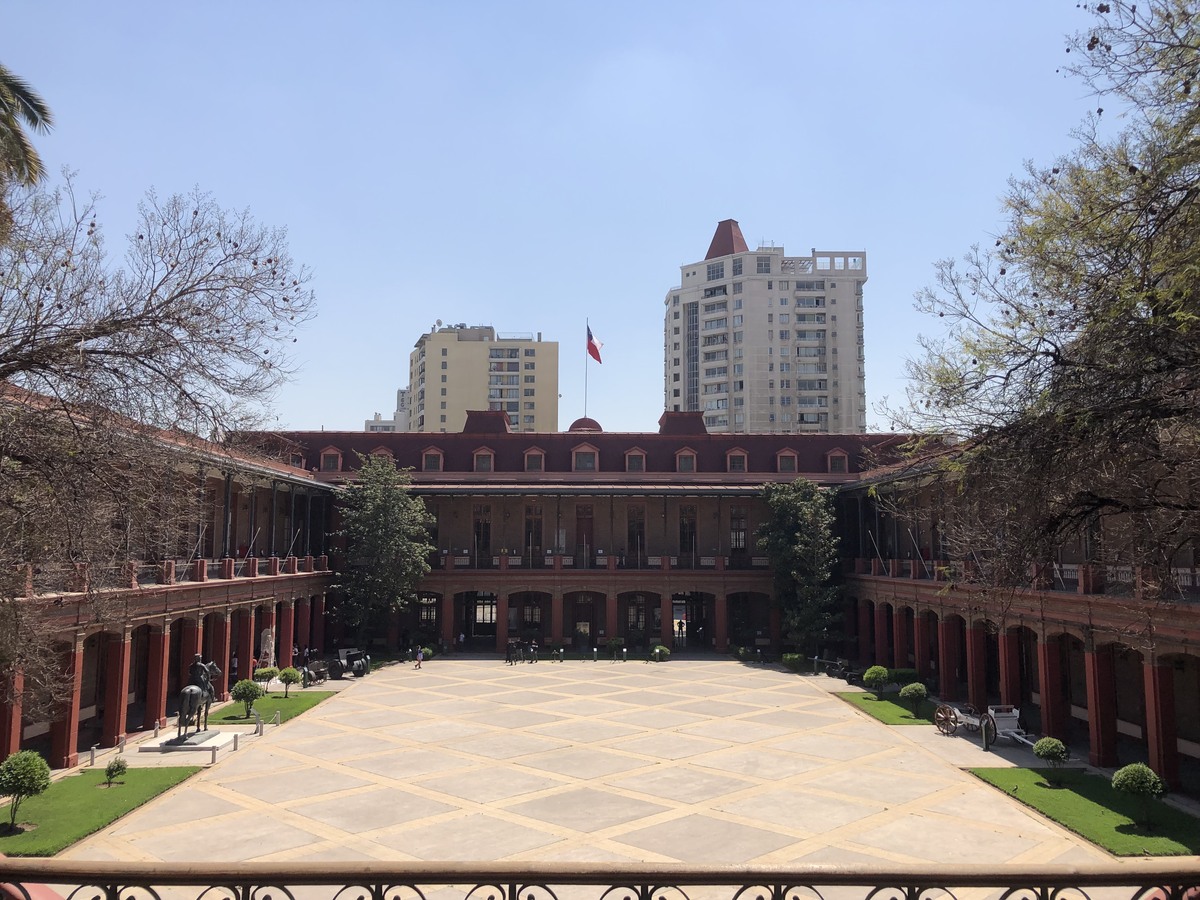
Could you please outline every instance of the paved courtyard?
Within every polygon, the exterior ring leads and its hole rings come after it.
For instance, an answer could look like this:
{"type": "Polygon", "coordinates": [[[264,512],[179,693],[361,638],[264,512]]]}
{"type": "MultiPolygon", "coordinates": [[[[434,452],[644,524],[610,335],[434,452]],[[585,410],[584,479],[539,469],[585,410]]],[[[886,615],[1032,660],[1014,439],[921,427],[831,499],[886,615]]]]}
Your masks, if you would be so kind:
{"type": "MultiPolygon", "coordinates": [[[[410,666],[391,666],[357,682],[303,716],[247,741],[191,780],[63,854],[74,859],[231,861],[235,860],[578,861],[791,864],[887,864],[934,858],[945,862],[1086,864],[1107,859],[1106,855],[973,779],[960,765],[1006,765],[1003,754],[984,754],[977,741],[942,737],[931,727],[891,728],[872,721],[828,693],[843,683],[715,658],[662,664],[573,662],[510,666],[483,659],[433,660],[418,672],[410,666]]],[[[172,765],[206,761],[172,753],[172,765]]],[[[134,765],[151,755],[130,753],[134,765]]]]}

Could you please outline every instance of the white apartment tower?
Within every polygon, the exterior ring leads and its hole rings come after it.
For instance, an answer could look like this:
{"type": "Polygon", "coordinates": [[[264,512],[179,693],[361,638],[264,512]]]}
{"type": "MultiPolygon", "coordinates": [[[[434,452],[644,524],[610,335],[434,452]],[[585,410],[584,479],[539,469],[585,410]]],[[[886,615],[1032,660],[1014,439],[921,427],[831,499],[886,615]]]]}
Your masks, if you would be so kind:
{"type": "Polygon", "coordinates": [[[736,220],[721,220],[704,260],[681,267],[681,283],[666,295],[664,333],[665,409],[671,411],[702,411],[710,433],[743,432],[791,433],[810,432],[861,433],[866,431],[863,325],[863,286],[867,279],[865,251],[813,251],[810,257],[788,257],[782,247],[767,246],[750,252],[736,220]]]}
{"type": "Polygon", "coordinates": [[[410,397],[409,430],[419,432],[459,432],[464,427],[468,410],[501,410],[507,413],[512,431],[556,432],[558,428],[558,342],[543,341],[541,334],[498,334],[492,327],[459,325],[438,327],[418,339],[410,356],[410,397]]]}

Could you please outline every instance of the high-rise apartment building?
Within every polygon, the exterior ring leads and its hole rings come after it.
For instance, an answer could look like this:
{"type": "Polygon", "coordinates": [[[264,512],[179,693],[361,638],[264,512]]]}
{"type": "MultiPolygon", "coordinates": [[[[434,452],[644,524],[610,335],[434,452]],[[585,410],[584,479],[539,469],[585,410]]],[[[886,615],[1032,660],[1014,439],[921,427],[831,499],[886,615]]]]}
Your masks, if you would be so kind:
{"type": "Polygon", "coordinates": [[[671,411],[702,411],[709,432],[812,432],[861,433],[866,431],[865,382],[863,334],[863,286],[867,279],[865,251],[814,251],[807,257],[786,257],[783,247],[766,246],[750,252],[736,220],[720,221],[704,260],[682,266],[680,284],[666,295],[664,333],[665,409],[671,411]]]}
{"type": "Polygon", "coordinates": [[[558,427],[558,342],[543,341],[540,334],[497,333],[492,327],[460,325],[437,327],[420,338],[410,356],[410,430],[420,432],[461,432],[468,410],[500,410],[507,413],[513,431],[555,432],[558,427]]]}
{"type": "Polygon", "coordinates": [[[406,432],[410,430],[410,390],[406,388],[397,389],[396,408],[392,419],[383,419],[380,413],[374,413],[373,418],[364,422],[364,430],[368,432],[381,432],[385,433],[398,432],[406,432]]]}

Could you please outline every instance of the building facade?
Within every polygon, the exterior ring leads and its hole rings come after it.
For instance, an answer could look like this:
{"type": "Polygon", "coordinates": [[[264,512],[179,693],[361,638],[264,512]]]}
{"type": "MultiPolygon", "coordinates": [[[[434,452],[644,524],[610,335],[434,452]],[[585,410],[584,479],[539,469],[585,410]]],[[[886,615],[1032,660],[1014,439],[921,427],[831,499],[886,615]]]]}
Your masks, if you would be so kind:
{"type": "Polygon", "coordinates": [[[542,340],[541,334],[497,333],[493,327],[457,325],[436,327],[418,340],[410,356],[410,377],[411,405],[409,430],[416,432],[459,432],[465,425],[468,410],[486,409],[505,413],[513,429],[524,432],[546,432],[558,430],[558,343],[542,340]]]}
{"type": "Polygon", "coordinates": [[[375,413],[373,418],[364,422],[364,432],[382,432],[405,431],[410,430],[411,418],[410,419],[411,393],[409,388],[401,388],[397,390],[396,407],[392,419],[383,419],[380,413],[375,413]]]}
{"type": "Polygon", "coordinates": [[[680,283],[666,294],[664,326],[664,409],[671,411],[701,411],[710,433],[862,433],[866,431],[865,368],[863,329],[863,287],[868,277],[864,251],[817,251],[806,257],[787,257],[783,247],[765,246],[750,252],[736,220],[720,221],[704,260],[682,266],[680,283]]]}

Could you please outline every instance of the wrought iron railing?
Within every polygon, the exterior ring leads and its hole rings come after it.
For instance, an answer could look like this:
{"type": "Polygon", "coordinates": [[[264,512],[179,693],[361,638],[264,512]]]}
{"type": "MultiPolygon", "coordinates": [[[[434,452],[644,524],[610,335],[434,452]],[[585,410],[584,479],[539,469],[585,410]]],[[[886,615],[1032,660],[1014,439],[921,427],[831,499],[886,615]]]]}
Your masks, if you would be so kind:
{"type": "Polygon", "coordinates": [[[1099,864],[1095,867],[1041,866],[953,865],[935,860],[907,867],[701,867],[686,865],[615,866],[610,864],[514,863],[409,864],[401,863],[128,863],[18,859],[0,859],[0,881],[7,882],[7,893],[23,900],[44,900],[48,884],[70,900],[123,900],[184,896],[217,900],[294,900],[299,895],[344,900],[420,900],[449,894],[471,900],[560,900],[564,897],[594,897],[598,900],[695,900],[700,897],[727,900],[821,900],[831,894],[875,900],[930,900],[987,895],[1010,900],[1061,900],[1095,897],[1102,888],[1104,897],[1137,900],[1193,900],[1200,892],[1200,868],[1193,859],[1099,864]]]}

